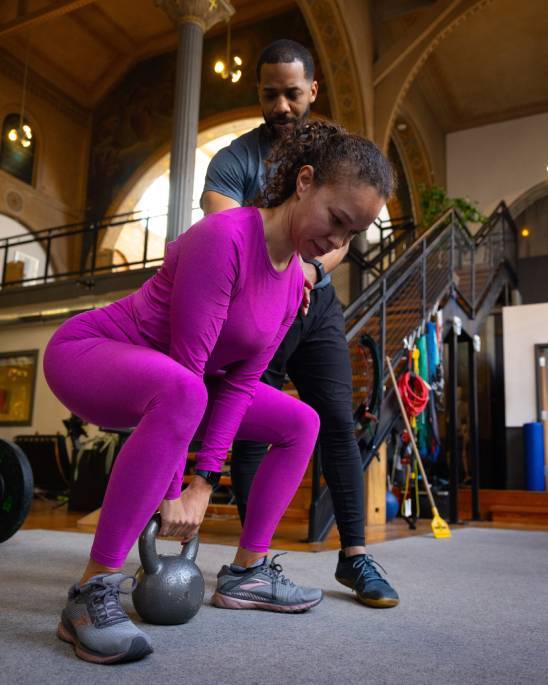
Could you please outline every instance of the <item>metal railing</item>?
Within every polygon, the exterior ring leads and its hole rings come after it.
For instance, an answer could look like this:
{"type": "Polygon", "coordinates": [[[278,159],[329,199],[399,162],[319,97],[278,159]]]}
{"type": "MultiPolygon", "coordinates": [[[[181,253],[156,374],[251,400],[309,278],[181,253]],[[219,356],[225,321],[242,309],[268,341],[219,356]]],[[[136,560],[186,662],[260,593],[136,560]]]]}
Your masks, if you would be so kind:
{"type": "Polygon", "coordinates": [[[133,269],[141,269],[156,266],[163,261],[165,238],[153,230],[154,224],[167,218],[167,213],[151,215],[140,212],[132,212],[109,217],[96,221],[74,223],[0,239],[1,288],[18,286],[41,285],[66,280],[88,281],[98,275],[133,269]],[[26,277],[7,277],[10,263],[13,263],[16,251],[24,250],[24,246],[39,246],[41,257],[40,272],[26,277]],[[132,255],[130,259],[118,256],[115,248],[116,238],[124,228],[132,230],[132,255]],[[63,264],[71,264],[69,268],[61,268],[63,264]]]}
{"type": "MultiPolygon", "coordinates": [[[[452,288],[472,319],[502,262],[506,262],[515,272],[517,260],[516,228],[505,204],[501,203],[476,235],[472,235],[456,210],[449,210],[370,284],[345,310],[344,315],[347,326],[347,339],[350,344],[363,332],[368,332],[378,343],[383,360],[388,353],[392,356],[402,352],[406,340],[418,330],[452,288]]],[[[372,266],[380,269],[379,262],[386,258],[380,253],[372,266]]],[[[391,249],[396,250],[399,245],[396,241],[391,249]]]]}

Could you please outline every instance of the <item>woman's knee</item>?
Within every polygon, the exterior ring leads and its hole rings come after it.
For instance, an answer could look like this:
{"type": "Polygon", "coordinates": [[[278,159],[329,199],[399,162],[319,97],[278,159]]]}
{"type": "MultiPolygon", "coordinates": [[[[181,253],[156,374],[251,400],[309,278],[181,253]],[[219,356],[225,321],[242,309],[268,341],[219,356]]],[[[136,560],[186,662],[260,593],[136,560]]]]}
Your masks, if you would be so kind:
{"type": "Polygon", "coordinates": [[[291,409],[290,416],[283,419],[283,423],[288,434],[291,435],[292,440],[297,440],[308,445],[312,449],[316,441],[320,428],[320,418],[317,412],[310,406],[299,400],[295,400],[295,402],[291,409]]]}
{"type": "Polygon", "coordinates": [[[155,407],[161,407],[162,411],[166,413],[166,420],[171,414],[175,418],[180,417],[182,413],[189,418],[195,415],[198,422],[206,409],[207,401],[207,390],[202,378],[196,375],[179,365],[174,365],[159,378],[155,396],[151,404],[155,407]]]}

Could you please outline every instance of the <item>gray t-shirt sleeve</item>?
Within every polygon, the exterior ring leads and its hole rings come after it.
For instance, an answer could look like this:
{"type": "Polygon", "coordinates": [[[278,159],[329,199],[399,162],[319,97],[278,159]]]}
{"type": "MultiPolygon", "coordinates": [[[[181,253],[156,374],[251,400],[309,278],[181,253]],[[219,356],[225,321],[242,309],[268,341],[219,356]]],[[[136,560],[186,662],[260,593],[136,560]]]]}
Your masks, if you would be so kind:
{"type": "Polygon", "coordinates": [[[202,195],[208,191],[214,191],[232,199],[243,206],[245,200],[246,170],[241,153],[237,156],[231,145],[220,150],[211,160],[208,166],[202,195]]]}

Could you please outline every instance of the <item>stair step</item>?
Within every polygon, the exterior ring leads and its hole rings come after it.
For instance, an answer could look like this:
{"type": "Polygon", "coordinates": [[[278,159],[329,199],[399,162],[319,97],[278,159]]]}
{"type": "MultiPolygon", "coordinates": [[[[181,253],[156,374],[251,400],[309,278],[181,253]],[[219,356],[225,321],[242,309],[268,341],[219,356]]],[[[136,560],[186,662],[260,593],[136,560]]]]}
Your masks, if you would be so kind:
{"type": "Polygon", "coordinates": [[[490,507],[492,522],[523,523],[539,525],[548,525],[548,506],[533,506],[521,505],[495,504],[490,507]]]}

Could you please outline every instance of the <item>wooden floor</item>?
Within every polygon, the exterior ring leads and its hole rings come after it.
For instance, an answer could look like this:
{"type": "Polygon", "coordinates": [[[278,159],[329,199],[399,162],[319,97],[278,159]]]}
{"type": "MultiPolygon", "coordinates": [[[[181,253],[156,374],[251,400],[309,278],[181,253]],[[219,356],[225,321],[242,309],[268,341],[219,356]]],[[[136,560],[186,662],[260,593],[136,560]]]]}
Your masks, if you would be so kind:
{"type": "MultiPolygon", "coordinates": [[[[78,512],[68,512],[66,505],[60,507],[50,501],[44,501],[34,499],[30,512],[23,526],[24,529],[42,529],[75,532],[94,532],[95,527],[78,524],[87,514],[78,512]]],[[[326,540],[320,543],[306,543],[307,527],[304,523],[286,522],[279,525],[271,547],[299,551],[316,552],[340,548],[336,527],[334,527],[326,540]]],[[[240,532],[240,523],[238,517],[228,518],[224,517],[220,518],[208,517],[201,526],[200,539],[204,542],[237,546],[240,532]]],[[[431,530],[430,520],[422,519],[418,521],[416,530],[410,530],[406,522],[400,518],[388,524],[369,527],[366,530],[367,545],[411,536],[428,534],[431,530]]],[[[509,528],[517,530],[539,530],[548,531],[548,526],[531,523],[500,521],[484,521],[476,522],[468,521],[463,525],[496,528],[509,528]]]]}
{"type": "MultiPolygon", "coordinates": [[[[86,514],[75,512],[68,512],[66,506],[58,507],[54,502],[34,500],[29,514],[23,526],[24,529],[42,529],[75,532],[94,532],[94,528],[77,524],[86,514]]],[[[281,523],[272,542],[272,547],[290,550],[315,552],[339,548],[339,540],[335,526],[326,540],[320,543],[306,543],[307,527],[304,523],[281,523]]],[[[206,518],[200,530],[200,540],[204,542],[237,546],[240,530],[239,518],[232,519],[206,518]]],[[[431,530],[429,520],[420,520],[415,531],[409,529],[408,525],[401,519],[385,525],[369,527],[366,532],[368,545],[414,535],[424,535],[431,530]]]]}

